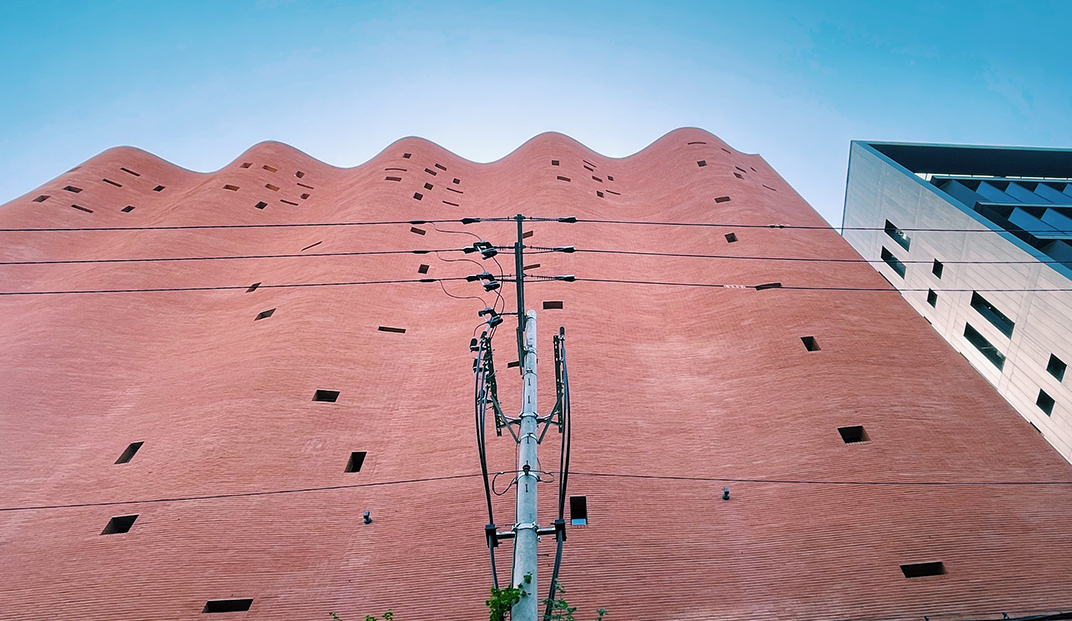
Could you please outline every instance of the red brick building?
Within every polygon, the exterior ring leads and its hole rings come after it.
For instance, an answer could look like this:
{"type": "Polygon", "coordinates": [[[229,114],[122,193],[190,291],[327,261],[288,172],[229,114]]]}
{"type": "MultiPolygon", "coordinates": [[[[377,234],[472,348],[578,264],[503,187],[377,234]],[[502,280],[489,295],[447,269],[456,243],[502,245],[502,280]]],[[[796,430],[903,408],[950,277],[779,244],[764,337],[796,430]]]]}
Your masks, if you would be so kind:
{"type": "MultiPolygon", "coordinates": [[[[581,222],[526,222],[534,246],[574,245],[578,252],[531,255],[528,274],[576,274],[577,282],[531,282],[525,291],[539,316],[542,410],[554,403],[550,337],[562,325],[568,330],[574,421],[571,494],[587,499],[587,526],[569,526],[561,579],[583,613],[605,605],[612,620],[823,619],[995,619],[1072,610],[1072,468],[758,156],[740,153],[705,131],[682,128],[623,160],[604,157],[559,134],[541,134],[496,163],[474,164],[422,139],[402,139],[359,168],[336,169],[282,144],[260,143],[216,173],[194,174],[133,148],[111,149],[0,209],[0,619],[203,620],[207,602],[252,599],[248,611],[222,612],[210,619],[357,619],[392,608],[400,621],[481,619],[490,578],[482,528],[486,519],[472,420],[472,335],[484,289],[461,278],[483,270],[457,250],[474,242],[462,229],[501,246],[514,242],[514,222],[457,223],[462,218],[577,216],[581,222]]],[[[497,343],[504,408],[517,408],[520,381],[504,367],[511,358],[512,318],[497,343]]],[[[514,468],[514,443],[507,437],[488,439],[492,471],[514,468]]],[[[512,491],[495,500],[500,524],[512,516],[512,491]]],[[[546,538],[541,551],[542,591],[555,550],[546,538]]],[[[553,519],[555,492],[541,489],[541,514],[553,519]]],[[[542,448],[554,462],[560,440],[553,432],[542,448]]],[[[500,572],[508,571],[509,541],[500,548],[500,572]]]]}

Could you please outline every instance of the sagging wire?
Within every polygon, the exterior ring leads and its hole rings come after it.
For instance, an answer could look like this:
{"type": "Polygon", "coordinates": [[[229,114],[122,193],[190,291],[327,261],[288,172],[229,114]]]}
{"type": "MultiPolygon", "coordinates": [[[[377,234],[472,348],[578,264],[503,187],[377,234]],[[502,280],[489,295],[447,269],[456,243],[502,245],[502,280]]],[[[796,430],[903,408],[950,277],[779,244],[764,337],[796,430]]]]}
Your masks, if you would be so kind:
{"type": "Polygon", "coordinates": [[[570,454],[571,448],[571,415],[568,370],[567,366],[564,328],[560,327],[559,333],[554,340],[556,359],[556,382],[561,395],[560,408],[560,425],[559,430],[562,436],[560,459],[558,519],[554,522],[557,544],[554,566],[549,589],[549,595],[543,621],[550,621],[558,587],[558,576],[560,571],[563,545],[566,538],[565,523],[565,502],[567,497],[570,454]]]}
{"type": "Polygon", "coordinates": [[[488,524],[485,528],[486,542],[488,546],[490,562],[494,588],[498,589],[498,579],[495,561],[494,549],[497,545],[496,527],[493,515],[491,484],[488,478],[488,473],[485,440],[487,397],[487,367],[491,354],[490,344],[495,328],[491,327],[483,332],[480,337],[476,349],[477,356],[474,361],[475,421],[478,450],[489,518],[488,524]]]}

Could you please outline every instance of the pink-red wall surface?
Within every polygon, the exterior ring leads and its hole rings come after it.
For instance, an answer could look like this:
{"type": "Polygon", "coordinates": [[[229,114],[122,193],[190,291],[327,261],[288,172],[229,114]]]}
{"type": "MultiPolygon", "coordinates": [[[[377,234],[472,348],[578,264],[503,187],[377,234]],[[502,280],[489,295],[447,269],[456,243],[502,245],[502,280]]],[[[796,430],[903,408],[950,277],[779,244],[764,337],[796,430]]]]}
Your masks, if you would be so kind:
{"type": "MultiPolygon", "coordinates": [[[[474,435],[471,337],[488,296],[479,284],[455,279],[497,267],[456,251],[480,238],[505,247],[515,241],[514,222],[459,223],[462,218],[578,216],[580,223],[525,222],[532,247],[576,246],[576,254],[528,252],[529,275],[575,274],[576,282],[532,281],[525,292],[539,316],[540,411],[554,405],[551,335],[567,327],[574,422],[571,494],[587,498],[588,525],[568,527],[561,581],[585,618],[606,606],[611,621],[763,619],[986,619],[1072,609],[1072,470],[761,157],[738,152],[704,130],[681,128],[627,159],[606,158],[559,134],[541,134],[498,162],[477,165],[419,138],[402,139],[359,168],[337,169],[280,143],[260,143],[216,173],[194,174],[133,148],[111,149],[0,209],[0,619],[168,620],[223,619],[354,621],[392,608],[398,621],[480,619],[491,580],[482,528],[487,520],[474,435]],[[253,598],[248,611],[206,614],[206,601],[253,598]],[[901,565],[941,561],[942,575],[906,579],[901,565]],[[112,517],[138,515],[127,533],[101,534],[112,517]],[[837,429],[860,425],[868,440],[847,444],[837,429]],[[352,452],[366,452],[360,472],[344,472],[352,452]],[[335,402],[314,401],[316,390],[339,391],[335,402]],[[128,463],[114,463],[135,442],[144,443],[128,463]],[[718,226],[626,224],[622,221],[713,224],[718,226]],[[652,282],[728,285],[712,287],[642,284],[652,282]]],[[[510,415],[520,406],[511,317],[496,341],[501,398],[510,415]]],[[[491,471],[514,469],[514,442],[489,436],[491,471]]],[[[544,470],[557,470],[559,435],[551,432],[541,448],[544,470]]],[[[540,588],[545,589],[555,548],[549,536],[541,543],[540,588]]],[[[541,488],[542,525],[555,518],[555,485],[541,488]]],[[[512,519],[512,490],[494,500],[500,526],[512,519]]],[[[498,553],[501,580],[508,581],[510,543],[498,553]]]]}

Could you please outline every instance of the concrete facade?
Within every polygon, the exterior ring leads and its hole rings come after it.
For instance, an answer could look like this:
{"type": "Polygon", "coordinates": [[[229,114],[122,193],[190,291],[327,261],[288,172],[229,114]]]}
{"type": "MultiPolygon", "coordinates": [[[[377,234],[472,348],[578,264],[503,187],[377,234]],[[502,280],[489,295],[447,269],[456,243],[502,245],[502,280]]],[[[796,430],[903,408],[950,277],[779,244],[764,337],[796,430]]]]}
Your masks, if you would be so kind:
{"type": "MultiPolygon", "coordinates": [[[[403,138],[358,168],[338,169],[279,143],[260,143],[217,172],[194,174],[132,147],[111,149],[0,209],[0,620],[178,620],[357,620],[392,608],[398,621],[481,619],[491,580],[483,531],[487,518],[473,429],[472,335],[484,290],[463,278],[486,268],[458,260],[475,235],[501,246],[514,242],[514,222],[461,223],[462,217],[578,216],[579,223],[527,222],[533,246],[575,245],[577,253],[532,255],[529,274],[576,274],[577,282],[532,282],[526,298],[539,315],[540,411],[553,404],[552,333],[567,327],[573,414],[571,495],[587,498],[587,525],[568,525],[561,579],[582,619],[606,606],[609,620],[995,619],[1072,610],[1072,468],[907,303],[757,155],[743,154],[703,130],[682,128],[626,159],[607,158],[558,133],[537,136],[500,161],[478,165],[420,138],[403,138]],[[247,611],[204,613],[219,600],[251,600],[247,611]],[[113,519],[137,515],[127,533],[108,531],[113,519]],[[360,472],[346,472],[353,451],[366,453],[360,472]],[[339,391],[335,401],[314,401],[317,390],[339,391]]],[[[502,406],[515,414],[520,402],[508,317],[497,355],[502,406]]],[[[516,467],[515,443],[492,435],[487,446],[493,473],[516,467]]],[[[554,484],[540,492],[541,527],[555,516],[554,484]]],[[[550,574],[554,544],[546,536],[540,550],[541,590],[550,574]]],[[[494,499],[500,526],[513,517],[513,494],[494,499]]],[[[539,451],[550,471],[560,439],[552,431],[539,451]]],[[[500,579],[506,583],[510,542],[498,550],[500,579]]]]}
{"type": "MultiPolygon", "coordinates": [[[[1012,233],[1038,232],[1046,223],[1004,226],[974,208],[977,202],[989,200],[976,192],[966,191],[957,179],[966,183],[1003,183],[999,177],[978,173],[1001,170],[1000,153],[991,165],[965,159],[986,157],[983,148],[974,153],[964,147],[952,149],[943,163],[940,150],[935,161],[908,168],[893,158],[881,151],[883,143],[852,142],[845,204],[844,237],[852,244],[957,351],[961,352],[1013,407],[1041,433],[1065,459],[1072,459],[1072,393],[1062,379],[1047,371],[1052,355],[1062,362],[1072,362],[1072,273],[1066,265],[1012,233]],[[1005,358],[1000,366],[964,335],[969,325],[1005,358]],[[994,324],[984,307],[972,307],[981,297],[1014,324],[1010,335],[994,324]],[[886,230],[888,221],[910,238],[908,249],[886,230]],[[904,266],[904,275],[882,258],[886,251],[904,266]],[[956,182],[961,200],[938,187],[956,182]],[[1050,412],[1045,412],[1046,399],[1040,392],[1053,399],[1050,412]],[[942,264],[936,276],[935,259],[942,264]]],[[[1059,211],[1072,204],[1072,194],[1065,199],[1034,197],[1008,200],[1008,204],[1031,205],[1042,202],[1059,211]]],[[[1032,184],[1029,167],[1015,171],[1014,183],[1032,184]]],[[[1045,176],[1057,175],[1061,169],[1044,169],[1045,176]]],[[[1064,187],[1064,183],[1052,180],[1049,184],[1064,187]]],[[[911,145],[896,145],[897,149],[911,149],[911,145]]],[[[1040,157],[1051,152],[1038,150],[1040,157]]]]}

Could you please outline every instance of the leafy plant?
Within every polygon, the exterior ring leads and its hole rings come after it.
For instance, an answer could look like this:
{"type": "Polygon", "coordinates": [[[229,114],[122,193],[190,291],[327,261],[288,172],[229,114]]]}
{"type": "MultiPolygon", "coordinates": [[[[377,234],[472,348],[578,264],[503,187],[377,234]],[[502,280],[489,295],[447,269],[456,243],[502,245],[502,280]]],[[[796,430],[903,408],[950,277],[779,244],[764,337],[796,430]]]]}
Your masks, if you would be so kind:
{"type": "MultiPolygon", "coordinates": [[[[489,610],[489,621],[503,621],[516,603],[520,601],[523,596],[528,595],[522,588],[510,587],[499,589],[492,587],[490,591],[490,598],[485,603],[489,610]]],[[[530,584],[532,580],[532,574],[525,574],[523,577],[524,584],[530,584]]]]}
{"type": "MultiPolygon", "coordinates": [[[[577,607],[569,605],[567,601],[559,595],[563,595],[567,592],[562,585],[556,582],[554,585],[555,592],[553,598],[542,599],[542,602],[545,606],[550,605],[550,616],[545,616],[545,621],[576,621],[575,614],[577,607]]],[[[607,613],[606,608],[601,608],[597,609],[597,616],[596,621],[602,621],[607,613]]]]}

